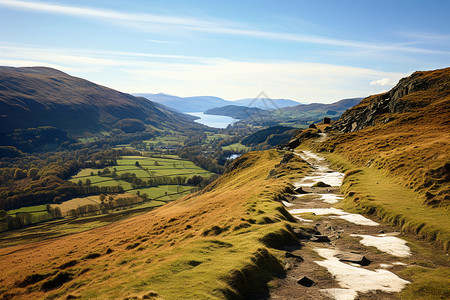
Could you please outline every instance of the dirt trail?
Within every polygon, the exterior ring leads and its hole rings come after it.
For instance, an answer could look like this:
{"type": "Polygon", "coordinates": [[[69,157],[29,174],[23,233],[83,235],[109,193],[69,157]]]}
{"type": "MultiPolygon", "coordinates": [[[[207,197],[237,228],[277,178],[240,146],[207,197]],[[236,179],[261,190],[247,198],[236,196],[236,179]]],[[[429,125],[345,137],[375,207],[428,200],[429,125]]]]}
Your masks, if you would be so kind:
{"type": "Polygon", "coordinates": [[[361,215],[348,213],[332,206],[343,198],[339,193],[339,188],[345,175],[330,169],[325,159],[307,151],[296,153],[310,163],[314,169],[313,173],[297,182],[293,185],[298,188],[299,194],[283,202],[287,210],[302,223],[307,224],[313,224],[317,230],[317,234],[310,239],[304,240],[302,249],[286,252],[286,264],[287,274],[286,278],[277,279],[272,282],[273,288],[270,294],[270,299],[336,299],[340,300],[367,299],[398,299],[398,294],[409,282],[397,276],[395,272],[404,268],[411,263],[411,252],[405,241],[398,237],[399,233],[390,226],[380,224],[361,215]],[[312,186],[320,181],[331,186],[312,186]]]}

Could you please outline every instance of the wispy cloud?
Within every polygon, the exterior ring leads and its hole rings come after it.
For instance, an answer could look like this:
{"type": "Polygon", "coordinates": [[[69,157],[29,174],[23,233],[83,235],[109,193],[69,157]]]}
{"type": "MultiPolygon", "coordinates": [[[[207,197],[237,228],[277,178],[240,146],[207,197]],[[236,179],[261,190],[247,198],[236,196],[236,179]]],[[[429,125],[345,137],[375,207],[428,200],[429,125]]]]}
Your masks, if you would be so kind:
{"type": "Polygon", "coordinates": [[[182,96],[213,95],[231,99],[253,97],[263,90],[270,96],[289,98],[301,101],[331,102],[346,97],[364,96],[380,92],[380,86],[368,84],[387,77],[394,82],[408,74],[389,72],[384,72],[365,68],[317,63],[306,63],[298,61],[243,61],[218,58],[161,55],[148,53],[109,51],[94,49],[71,49],[36,47],[29,45],[9,45],[0,47],[1,55],[0,64],[16,66],[34,66],[39,65],[55,67],[61,70],[125,92],[164,92],[182,96]]]}
{"type": "Polygon", "coordinates": [[[407,44],[394,44],[370,43],[366,42],[332,38],[323,36],[299,34],[295,33],[275,32],[265,31],[254,29],[249,29],[247,25],[234,23],[224,20],[215,20],[207,21],[189,17],[181,16],[172,16],[143,13],[128,13],[97,8],[52,4],[43,2],[12,0],[0,0],[0,5],[12,9],[16,9],[63,15],[67,15],[86,18],[103,19],[124,26],[134,27],[151,31],[160,30],[161,26],[169,29],[176,27],[185,30],[200,32],[243,36],[261,39],[279,40],[286,41],[342,47],[371,51],[394,51],[414,53],[419,53],[450,54],[450,52],[425,48],[413,47],[407,44]]]}
{"type": "Polygon", "coordinates": [[[177,44],[180,42],[172,41],[162,40],[148,39],[147,41],[152,43],[163,44],[177,44]]]}
{"type": "Polygon", "coordinates": [[[397,83],[393,80],[389,78],[383,78],[381,79],[372,81],[371,80],[370,85],[378,86],[376,85],[383,86],[391,86],[397,83]]]}

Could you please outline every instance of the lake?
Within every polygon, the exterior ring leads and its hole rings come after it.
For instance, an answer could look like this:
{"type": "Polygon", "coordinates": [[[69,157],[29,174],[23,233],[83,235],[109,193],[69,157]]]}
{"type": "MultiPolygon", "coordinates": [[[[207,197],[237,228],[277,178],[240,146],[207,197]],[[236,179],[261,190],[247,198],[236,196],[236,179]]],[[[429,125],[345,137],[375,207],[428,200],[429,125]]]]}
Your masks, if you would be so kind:
{"type": "Polygon", "coordinates": [[[196,112],[192,113],[186,113],[193,116],[199,117],[200,119],[194,121],[211,127],[218,128],[225,128],[229,125],[239,120],[229,117],[225,116],[213,115],[204,114],[203,112],[196,112]]]}

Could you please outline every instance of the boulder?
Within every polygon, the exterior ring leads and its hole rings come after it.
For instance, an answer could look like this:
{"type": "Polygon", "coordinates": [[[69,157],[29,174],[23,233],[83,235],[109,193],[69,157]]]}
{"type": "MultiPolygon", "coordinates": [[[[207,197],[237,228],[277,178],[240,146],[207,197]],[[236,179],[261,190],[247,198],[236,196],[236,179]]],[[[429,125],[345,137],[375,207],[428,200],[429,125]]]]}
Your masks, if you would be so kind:
{"type": "Polygon", "coordinates": [[[324,235],[313,235],[310,240],[310,241],[317,242],[330,242],[330,240],[328,236],[324,235]]]}
{"type": "Polygon", "coordinates": [[[311,287],[315,282],[309,278],[305,276],[304,276],[298,280],[297,279],[297,283],[303,286],[307,287],[311,287]]]}
{"type": "Polygon", "coordinates": [[[335,257],[344,262],[349,262],[358,264],[362,266],[366,266],[370,264],[372,262],[369,260],[364,256],[359,254],[348,252],[341,252],[343,253],[336,254],[335,257]]]}
{"type": "Polygon", "coordinates": [[[297,187],[299,188],[294,189],[295,192],[299,194],[306,194],[309,192],[304,191],[302,187],[297,187]]]}
{"type": "Polygon", "coordinates": [[[301,256],[293,254],[290,252],[286,252],[285,255],[286,258],[293,258],[299,262],[305,261],[304,260],[301,256]]]}

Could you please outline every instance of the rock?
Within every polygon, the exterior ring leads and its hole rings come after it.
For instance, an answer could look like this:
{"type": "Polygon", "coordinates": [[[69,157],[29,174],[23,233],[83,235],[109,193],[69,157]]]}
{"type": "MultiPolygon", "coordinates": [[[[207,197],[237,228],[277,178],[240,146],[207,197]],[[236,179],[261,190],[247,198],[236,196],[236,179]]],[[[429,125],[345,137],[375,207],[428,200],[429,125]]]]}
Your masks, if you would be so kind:
{"type": "Polygon", "coordinates": [[[289,270],[292,269],[292,265],[290,263],[286,263],[284,267],[285,270],[289,270]]]}
{"type": "Polygon", "coordinates": [[[304,261],[302,257],[291,253],[290,252],[286,252],[285,255],[286,258],[293,258],[299,262],[300,262],[304,261]]]}
{"type": "Polygon", "coordinates": [[[286,195],[285,197],[284,195],[284,200],[288,202],[291,202],[295,200],[296,198],[296,197],[288,195],[286,195]]]}
{"type": "Polygon", "coordinates": [[[328,117],[324,117],[323,122],[325,124],[330,124],[331,123],[331,119],[328,117]]]}
{"type": "Polygon", "coordinates": [[[309,278],[305,276],[302,277],[302,278],[297,281],[297,283],[303,286],[307,287],[311,287],[315,282],[309,278]]]}
{"type": "Polygon", "coordinates": [[[309,126],[309,128],[317,129],[317,126],[313,123],[312,122],[309,126]]]}
{"type": "Polygon", "coordinates": [[[143,299],[154,299],[152,298],[158,297],[159,294],[157,292],[153,291],[148,291],[150,292],[145,293],[142,298],[143,299]]]}
{"type": "Polygon", "coordinates": [[[330,187],[332,186],[321,181],[320,181],[315,184],[311,186],[313,187],[330,187]]]}
{"type": "Polygon", "coordinates": [[[299,187],[294,190],[294,191],[299,194],[306,194],[309,192],[304,191],[302,187],[299,187]]]}
{"type": "Polygon", "coordinates": [[[310,240],[310,241],[315,242],[330,242],[330,240],[328,236],[322,235],[313,235],[310,240]]]}
{"type": "Polygon", "coordinates": [[[341,261],[345,262],[349,262],[358,264],[362,266],[366,266],[370,264],[372,262],[365,257],[365,256],[358,254],[347,252],[341,252],[343,253],[336,254],[335,257],[336,257],[341,261]]]}
{"type": "Polygon", "coordinates": [[[310,234],[304,230],[300,228],[294,228],[293,231],[297,238],[302,239],[308,239],[308,241],[311,237],[311,234],[310,234]]]}

